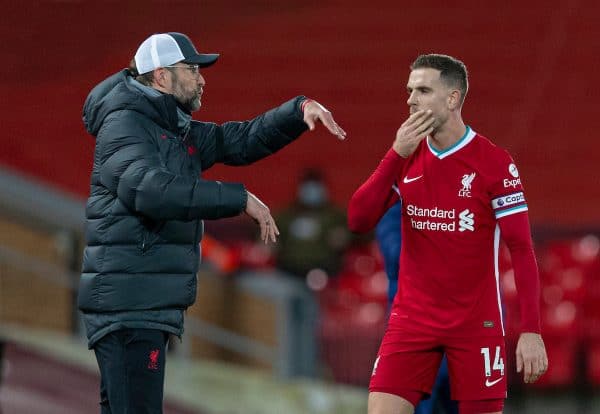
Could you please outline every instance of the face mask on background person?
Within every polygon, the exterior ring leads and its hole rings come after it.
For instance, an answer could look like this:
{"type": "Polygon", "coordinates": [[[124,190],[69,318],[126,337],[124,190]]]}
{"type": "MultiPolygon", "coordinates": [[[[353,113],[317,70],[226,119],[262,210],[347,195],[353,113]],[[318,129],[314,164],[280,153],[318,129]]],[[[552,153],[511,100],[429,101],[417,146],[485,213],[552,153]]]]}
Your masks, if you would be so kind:
{"type": "Polygon", "coordinates": [[[298,198],[301,203],[309,207],[318,207],[323,205],[327,202],[328,198],[328,194],[327,190],[323,184],[319,182],[315,181],[308,181],[301,184],[298,190],[298,198]]]}

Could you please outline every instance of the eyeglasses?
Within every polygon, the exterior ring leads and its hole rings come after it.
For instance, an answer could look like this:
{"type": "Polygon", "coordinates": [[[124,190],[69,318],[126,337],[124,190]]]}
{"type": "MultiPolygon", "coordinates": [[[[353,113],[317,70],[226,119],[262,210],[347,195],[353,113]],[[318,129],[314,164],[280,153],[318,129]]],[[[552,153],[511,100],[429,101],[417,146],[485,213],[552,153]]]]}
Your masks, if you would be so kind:
{"type": "Polygon", "coordinates": [[[182,66],[171,65],[169,66],[163,66],[166,68],[180,68],[189,70],[193,75],[197,77],[200,74],[199,69],[199,65],[197,64],[185,64],[182,66]]]}

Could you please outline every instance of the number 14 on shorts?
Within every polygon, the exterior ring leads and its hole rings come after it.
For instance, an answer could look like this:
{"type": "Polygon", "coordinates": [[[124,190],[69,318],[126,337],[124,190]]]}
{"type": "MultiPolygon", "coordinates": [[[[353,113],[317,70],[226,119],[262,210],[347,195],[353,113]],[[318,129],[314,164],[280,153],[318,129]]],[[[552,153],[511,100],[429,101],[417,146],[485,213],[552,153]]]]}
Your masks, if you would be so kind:
{"type": "Polygon", "coordinates": [[[501,376],[504,376],[504,362],[501,353],[500,346],[496,346],[495,350],[495,354],[494,358],[493,365],[491,364],[490,351],[490,347],[481,347],[481,354],[483,355],[485,374],[486,377],[490,377],[492,374],[492,370],[499,371],[501,376]]]}

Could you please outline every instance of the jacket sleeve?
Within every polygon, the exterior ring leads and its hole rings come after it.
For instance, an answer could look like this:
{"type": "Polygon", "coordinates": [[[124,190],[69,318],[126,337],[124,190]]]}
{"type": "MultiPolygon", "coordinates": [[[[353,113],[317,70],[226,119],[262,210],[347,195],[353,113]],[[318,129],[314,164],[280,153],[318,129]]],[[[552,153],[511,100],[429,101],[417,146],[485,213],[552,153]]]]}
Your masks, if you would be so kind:
{"type": "Polygon", "coordinates": [[[247,198],[246,190],[242,184],[205,180],[193,177],[177,175],[163,167],[158,150],[150,138],[142,136],[144,131],[130,124],[129,128],[121,122],[114,122],[105,126],[98,135],[95,162],[98,163],[100,183],[116,196],[131,210],[156,220],[166,219],[189,220],[197,218],[214,219],[238,215],[245,209],[247,198]]]}
{"type": "Polygon", "coordinates": [[[299,96],[275,108],[270,110],[249,121],[241,122],[227,122],[221,125],[196,121],[192,121],[190,132],[190,137],[193,143],[198,149],[198,155],[201,159],[202,170],[205,170],[217,162],[229,165],[248,165],[276,152],[299,137],[309,127],[304,123],[300,105],[305,97],[299,96]]]}

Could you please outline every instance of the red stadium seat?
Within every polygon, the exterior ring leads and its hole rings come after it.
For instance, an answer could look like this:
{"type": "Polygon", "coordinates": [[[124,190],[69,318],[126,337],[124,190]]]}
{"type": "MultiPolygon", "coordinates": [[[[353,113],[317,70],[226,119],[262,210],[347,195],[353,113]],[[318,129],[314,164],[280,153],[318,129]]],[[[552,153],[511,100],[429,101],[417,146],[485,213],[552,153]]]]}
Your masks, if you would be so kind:
{"type": "Polygon", "coordinates": [[[591,384],[596,386],[600,385],[600,340],[592,343],[587,347],[586,358],[586,365],[587,379],[591,384]]]}
{"type": "Polygon", "coordinates": [[[362,303],[350,310],[344,310],[340,308],[322,310],[321,324],[318,337],[320,346],[321,358],[327,368],[326,376],[331,377],[338,382],[360,386],[366,386],[369,381],[373,364],[385,326],[385,307],[377,303],[362,303]]]}
{"type": "Polygon", "coordinates": [[[600,280],[590,280],[586,287],[586,294],[583,306],[583,319],[582,326],[584,338],[587,340],[600,340],[600,280]]]}
{"type": "Polygon", "coordinates": [[[540,268],[542,272],[551,272],[572,268],[578,268],[588,275],[591,269],[599,270],[600,264],[600,241],[596,235],[587,235],[579,238],[564,240],[553,241],[546,243],[543,249],[538,251],[540,268]]]}
{"type": "Polygon", "coordinates": [[[536,382],[535,386],[540,388],[559,387],[565,387],[573,384],[575,380],[577,372],[577,350],[578,344],[576,340],[563,337],[545,337],[545,343],[549,361],[549,367],[547,372],[536,382]]]}
{"type": "Polygon", "coordinates": [[[541,309],[541,314],[542,332],[547,336],[578,338],[580,331],[580,320],[581,309],[574,303],[570,301],[560,301],[559,303],[551,305],[543,305],[541,309]]]}

